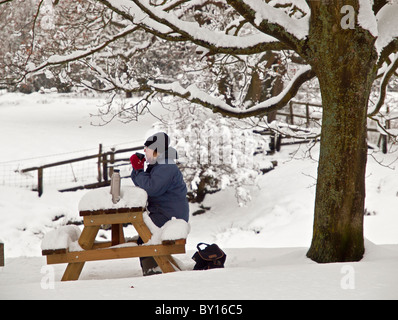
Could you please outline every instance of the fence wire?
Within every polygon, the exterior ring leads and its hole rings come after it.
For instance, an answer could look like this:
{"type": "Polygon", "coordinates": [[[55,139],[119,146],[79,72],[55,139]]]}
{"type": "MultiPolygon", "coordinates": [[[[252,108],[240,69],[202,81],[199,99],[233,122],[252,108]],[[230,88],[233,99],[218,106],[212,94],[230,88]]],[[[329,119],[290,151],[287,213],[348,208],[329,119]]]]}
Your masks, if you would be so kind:
{"type": "MultiPolygon", "coordinates": [[[[95,183],[104,179],[103,171],[104,167],[102,158],[94,158],[81,161],[69,163],[43,169],[42,184],[46,187],[54,187],[59,190],[71,188],[95,183]]],[[[0,186],[15,187],[24,188],[37,191],[38,185],[38,170],[22,172],[22,170],[30,167],[41,166],[47,164],[65,160],[68,154],[74,157],[88,155],[80,151],[78,152],[66,153],[45,157],[41,157],[11,161],[0,163],[0,186]]],[[[108,158],[106,167],[108,178],[110,178],[109,169],[116,168],[120,170],[122,177],[129,177],[131,170],[131,166],[128,160],[131,152],[117,154],[114,165],[109,163],[110,159],[108,158]]],[[[95,149],[91,149],[91,153],[95,154],[95,149]]]]}

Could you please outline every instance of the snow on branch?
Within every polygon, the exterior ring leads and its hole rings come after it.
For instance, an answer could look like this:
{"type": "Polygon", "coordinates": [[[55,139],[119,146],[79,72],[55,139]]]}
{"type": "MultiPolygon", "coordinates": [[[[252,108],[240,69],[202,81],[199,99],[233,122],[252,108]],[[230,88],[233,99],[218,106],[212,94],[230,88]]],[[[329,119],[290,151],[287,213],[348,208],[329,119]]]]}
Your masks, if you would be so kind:
{"type": "MultiPolygon", "coordinates": [[[[284,43],[288,44],[293,49],[297,51],[300,46],[299,42],[306,39],[309,33],[310,10],[307,5],[302,1],[297,1],[301,8],[306,7],[305,11],[306,15],[298,19],[291,17],[283,11],[263,1],[253,0],[226,0],[232,7],[249,21],[255,27],[263,33],[274,37],[284,43]]],[[[294,0],[289,2],[294,3],[294,0]]]]}
{"type": "MultiPolygon", "coordinates": [[[[309,32],[309,13],[304,18],[298,19],[293,18],[289,16],[283,11],[278,9],[263,1],[253,0],[245,0],[244,3],[255,12],[253,21],[255,26],[261,29],[261,24],[264,22],[278,25],[282,27],[289,33],[295,36],[299,40],[303,39],[307,37],[309,32]]],[[[236,2],[242,2],[241,0],[239,1],[228,1],[233,3],[236,2]]]]}
{"type": "Polygon", "coordinates": [[[272,36],[262,33],[243,36],[235,36],[226,34],[220,31],[212,30],[202,27],[196,22],[185,21],[180,19],[175,13],[162,10],[162,7],[156,7],[144,0],[99,0],[99,1],[135,24],[156,35],[167,40],[182,41],[190,41],[203,47],[207,48],[214,53],[220,53],[249,54],[262,52],[268,50],[277,50],[288,49],[287,45],[280,42],[272,36]]]}
{"type": "Polygon", "coordinates": [[[375,44],[377,51],[380,54],[388,55],[392,52],[385,54],[382,51],[393,42],[398,40],[398,24],[397,20],[398,14],[398,4],[387,4],[378,12],[376,17],[377,21],[378,33],[378,37],[375,44]]]}
{"type": "Polygon", "coordinates": [[[164,3],[163,4],[158,6],[158,8],[162,9],[164,11],[170,11],[175,9],[178,7],[184,6],[184,10],[194,8],[197,6],[203,6],[209,3],[225,3],[225,1],[223,0],[173,0],[171,1],[164,1],[164,3]]]}
{"type": "Polygon", "coordinates": [[[294,97],[303,83],[315,77],[315,75],[310,66],[306,66],[297,72],[295,76],[280,94],[256,105],[247,109],[233,107],[225,102],[200,90],[194,84],[185,89],[177,82],[169,84],[161,84],[150,81],[136,89],[134,91],[158,92],[173,95],[201,105],[225,116],[229,116],[237,118],[244,118],[261,115],[280,109],[286,105],[292,97],[294,97]]]}
{"type": "Polygon", "coordinates": [[[359,25],[364,29],[369,31],[374,37],[378,37],[378,31],[376,17],[371,4],[369,0],[359,0],[358,22],[359,25]]]}

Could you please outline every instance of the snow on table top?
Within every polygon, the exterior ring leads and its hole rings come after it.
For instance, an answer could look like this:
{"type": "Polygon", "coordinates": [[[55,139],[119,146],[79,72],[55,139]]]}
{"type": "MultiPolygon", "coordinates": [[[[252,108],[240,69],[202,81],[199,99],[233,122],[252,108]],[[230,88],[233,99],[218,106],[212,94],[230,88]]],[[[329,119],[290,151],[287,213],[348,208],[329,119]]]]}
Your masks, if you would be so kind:
{"type": "Polygon", "coordinates": [[[79,227],[74,225],[68,225],[51,231],[46,234],[43,239],[41,245],[41,250],[53,250],[69,248],[73,244],[71,243],[77,242],[80,236],[81,232],[79,227]]]}
{"type": "Polygon", "coordinates": [[[141,207],[145,207],[147,202],[147,195],[146,191],[138,187],[133,186],[129,187],[121,187],[121,198],[115,205],[112,201],[112,196],[110,193],[110,187],[106,187],[93,190],[91,190],[84,195],[81,199],[78,207],[80,211],[92,211],[110,209],[128,208],[141,207]]]}

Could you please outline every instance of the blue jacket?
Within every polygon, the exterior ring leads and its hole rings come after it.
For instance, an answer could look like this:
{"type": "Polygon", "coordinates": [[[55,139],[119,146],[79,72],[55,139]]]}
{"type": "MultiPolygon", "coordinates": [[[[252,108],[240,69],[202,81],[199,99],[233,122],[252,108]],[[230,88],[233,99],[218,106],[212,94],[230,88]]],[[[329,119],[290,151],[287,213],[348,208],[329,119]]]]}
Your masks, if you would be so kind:
{"type": "Polygon", "coordinates": [[[186,197],[187,193],[187,189],[182,174],[172,158],[169,159],[167,151],[158,157],[158,161],[153,165],[149,165],[146,171],[132,169],[131,177],[135,185],[145,190],[148,195],[148,204],[147,208],[150,213],[149,215],[153,222],[159,227],[163,226],[166,222],[174,217],[178,219],[182,219],[188,222],[189,216],[189,205],[186,197]]]}

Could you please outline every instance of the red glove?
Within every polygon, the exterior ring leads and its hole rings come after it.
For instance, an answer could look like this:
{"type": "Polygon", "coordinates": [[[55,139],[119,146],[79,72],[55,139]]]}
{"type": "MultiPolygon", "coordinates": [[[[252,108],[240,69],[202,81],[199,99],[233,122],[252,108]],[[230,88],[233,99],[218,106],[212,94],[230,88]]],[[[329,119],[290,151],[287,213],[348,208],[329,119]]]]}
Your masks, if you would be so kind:
{"type": "Polygon", "coordinates": [[[137,170],[144,169],[144,164],[146,160],[145,157],[141,159],[135,154],[134,154],[130,157],[130,161],[134,169],[137,170]]]}

